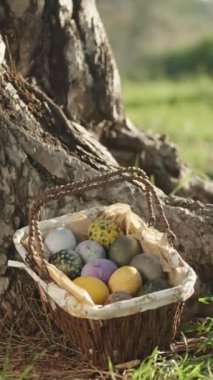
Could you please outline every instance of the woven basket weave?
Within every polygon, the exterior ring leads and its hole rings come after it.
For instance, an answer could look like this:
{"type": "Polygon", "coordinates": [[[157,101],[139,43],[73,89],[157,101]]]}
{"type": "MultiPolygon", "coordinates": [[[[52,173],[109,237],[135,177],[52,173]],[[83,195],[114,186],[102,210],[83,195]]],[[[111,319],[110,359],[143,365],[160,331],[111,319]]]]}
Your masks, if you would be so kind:
{"type": "Polygon", "coordinates": [[[100,175],[93,179],[85,181],[81,181],[60,186],[45,191],[34,203],[30,211],[29,220],[29,226],[17,231],[13,240],[18,251],[27,264],[25,268],[38,284],[44,308],[49,312],[56,323],[70,339],[72,346],[81,351],[84,358],[101,367],[107,367],[109,358],[113,364],[146,357],[157,346],[162,350],[168,349],[174,337],[180,319],[183,301],[192,295],[196,277],[193,271],[180,257],[173,247],[174,237],[154,188],[143,171],[134,167],[100,175]],[[44,233],[52,228],[69,225],[69,221],[73,219],[73,226],[81,225],[80,221],[89,216],[90,220],[108,208],[104,206],[97,211],[92,209],[46,221],[40,222],[42,208],[50,201],[64,196],[81,194],[85,191],[114,184],[120,181],[128,181],[143,189],[146,193],[149,216],[148,226],[135,214],[136,222],[140,224],[140,228],[148,231],[148,237],[141,236],[142,247],[149,250],[149,237],[154,240],[153,248],[167,264],[167,271],[175,278],[173,288],[158,292],[151,295],[143,296],[105,306],[93,305],[82,290],[73,284],[67,277],[46,261],[43,240],[44,233]],[[155,204],[166,232],[164,235],[152,227],[155,220],[152,199],[155,204]]]}

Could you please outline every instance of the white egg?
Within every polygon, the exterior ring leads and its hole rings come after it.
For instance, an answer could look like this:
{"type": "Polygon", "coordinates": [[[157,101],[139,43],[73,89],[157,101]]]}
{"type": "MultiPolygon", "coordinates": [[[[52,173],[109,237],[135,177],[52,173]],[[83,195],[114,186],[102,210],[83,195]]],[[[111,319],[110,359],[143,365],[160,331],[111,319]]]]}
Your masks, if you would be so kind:
{"type": "Polygon", "coordinates": [[[47,235],[44,241],[45,246],[47,247],[49,251],[53,254],[62,250],[74,249],[76,245],[76,239],[72,231],[66,228],[61,227],[50,231],[47,235]]]}
{"type": "Polygon", "coordinates": [[[91,240],[87,240],[80,242],[77,246],[75,250],[81,257],[85,264],[86,263],[95,259],[106,258],[106,254],[105,250],[98,242],[91,240]]]}

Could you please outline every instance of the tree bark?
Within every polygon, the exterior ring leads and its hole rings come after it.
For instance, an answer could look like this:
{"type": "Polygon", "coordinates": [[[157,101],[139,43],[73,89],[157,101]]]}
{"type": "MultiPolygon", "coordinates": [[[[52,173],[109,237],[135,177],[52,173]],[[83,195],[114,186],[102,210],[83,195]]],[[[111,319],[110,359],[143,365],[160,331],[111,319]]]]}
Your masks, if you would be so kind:
{"type": "Polygon", "coordinates": [[[92,123],[96,125],[105,119],[118,120],[123,117],[123,113],[120,89],[120,80],[117,68],[95,4],[95,0],[79,0],[75,1],[69,0],[64,1],[56,0],[46,1],[42,0],[34,1],[15,1],[3,0],[2,7],[3,18],[2,33],[8,37],[9,44],[16,68],[23,76],[34,78],[41,88],[65,110],[71,118],[75,119],[82,123],[92,123]]]}
{"type": "MultiPolygon", "coordinates": [[[[176,186],[182,175],[183,167],[179,160],[176,149],[162,137],[138,132],[125,117],[120,96],[118,72],[93,1],[16,1],[2,0],[0,7],[0,29],[8,38],[11,54],[16,64],[16,71],[12,62],[8,57],[12,70],[0,64],[0,200],[1,208],[0,231],[0,296],[2,300],[0,307],[1,323],[6,319],[14,320],[21,311],[24,319],[23,297],[17,297],[17,291],[28,297],[30,285],[25,287],[26,277],[13,271],[7,269],[6,262],[8,258],[14,257],[15,253],[11,242],[14,231],[28,223],[27,218],[30,204],[34,197],[47,187],[62,183],[91,177],[104,170],[112,170],[121,164],[126,165],[133,164],[139,155],[139,162],[149,173],[155,175],[156,184],[168,193],[176,186]],[[17,71],[29,78],[31,82],[23,80],[17,71]],[[113,155],[103,146],[102,142],[112,151],[113,155]],[[39,90],[35,82],[49,95],[39,90]]],[[[212,231],[213,209],[211,205],[175,197],[168,197],[159,190],[168,218],[178,238],[177,247],[184,258],[194,266],[205,285],[205,289],[210,286],[213,263],[213,248],[212,231]]],[[[79,210],[95,204],[108,204],[118,201],[131,204],[140,216],[144,216],[146,209],[145,195],[131,185],[125,183],[115,187],[74,197],[69,202],[65,200],[51,204],[45,212],[44,217],[48,218],[54,215],[79,210]]],[[[199,196],[203,200],[211,199],[211,183],[210,190],[201,188],[199,196]]],[[[194,188],[191,184],[185,191],[189,196],[194,188]]]]}
{"type": "Polygon", "coordinates": [[[175,191],[178,195],[199,200],[205,203],[213,203],[213,183],[198,176],[190,176],[190,170],[181,162],[177,148],[163,136],[142,131],[138,131],[127,119],[122,104],[119,74],[103,26],[96,8],[94,0],[54,0],[20,1],[2,0],[0,7],[0,30],[7,38],[12,58],[11,63],[23,76],[30,78],[40,86],[58,105],[62,106],[65,113],[70,119],[75,120],[82,124],[85,128],[94,132],[99,140],[108,148],[120,164],[129,166],[136,163],[146,171],[148,175],[153,176],[156,185],[168,194],[175,191]]]}
{"type": "MultiPolygon", "coordinates": [[[[69,121],[57,105],[44,94],[30,85],[18,76],[11,75],[7,70],[1,68],[0,115],[1,126],[0,131],[1,150],[0,175],[1,206],[0,235],[1,257],[14,257],[15,253],[11,243],[13,234],[16,229],[26,225],[29,206],[34,197],[45,188],[61,183],[90,177],[104,170],[112,170],[118,166],[115,160],[106,149],[81,126],[74,122],[69,121]],[[59,130],[64,131],[60,135],[59,130]]],[[[212,237],[213,219],[213,206],[174,197],[168,197],[160,193],[169,221],[178,238],[177,247],[184,258],[194,266],[205,284],[205,289],[210,285],[213,266],[213,241],[212,237]]],[[[51,204],[45,212],[44,217],[48,218],[54,215],[78,210],[96,204],[109,204],[116,201],[128,203],[142,216],[146,215],[146,199],[143,193],[129,184],[125,183],[112,188],[92,192],[81,196],[73,197],[69,202],[65,200],[51,204]]],[[[1,268],[1,280],[7,281],[2,292],[10,279],[10,289],[4,297],[0,307],[3,320],[15,317],[20,309],[24,320],[24,311],[20,298],[16,297],[17,285],[17,274],[10,270],[5,273],[5,264],[1,268]]],[[[23,294],[30,290],[24,286],[23,294]]],[[[19,285],[21,282],[19,273],[19,285]]]]}

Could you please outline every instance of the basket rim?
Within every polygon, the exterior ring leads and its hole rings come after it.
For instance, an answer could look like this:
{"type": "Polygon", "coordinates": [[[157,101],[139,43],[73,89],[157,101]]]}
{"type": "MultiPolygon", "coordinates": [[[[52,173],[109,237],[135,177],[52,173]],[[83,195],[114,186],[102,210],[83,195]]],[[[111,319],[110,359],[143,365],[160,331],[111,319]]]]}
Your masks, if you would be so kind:
{"type": "MultiPolygon", "coordinates": [[[[22,266],[44,291],[53,308],[55,308],[56,304],[73,316],[97,320],[115,318],[129,315],[153,309],[173,303],[183,302],[193,294],[194,290],[194,286],[196,279],[196,275],[193,269],[182,259],[185,265],[186,271],[186,276],[181,284],[168,289],[163,290],[146,295],[135,297],[129,300],[118,301],[118,302],[106,305],[85,305],[79,304],[79,301],[73,296],[65,290],[53,282],[48,284],[43,280],[30,268],[26,265],[22,266]]],[[[39,224],[42,231],[48,230],[62,226],[67,223],[76,216],[78,217],[87,215],[93,211],[97,210],[105,210],[108,206],[100,206],[84,210],[41,221],[39,224]]],[[[21,242],[25,236],[27,236],[29,229],[27,225],[15,232],[13,239],[14,245],[25,263],[27,251],[21,242]]]]}

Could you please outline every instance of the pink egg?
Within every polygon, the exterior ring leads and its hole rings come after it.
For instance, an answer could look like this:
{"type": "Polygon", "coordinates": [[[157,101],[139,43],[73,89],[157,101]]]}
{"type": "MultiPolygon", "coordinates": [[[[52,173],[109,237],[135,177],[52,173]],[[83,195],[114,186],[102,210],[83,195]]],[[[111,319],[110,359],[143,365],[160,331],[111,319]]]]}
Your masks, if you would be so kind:
{"type": "Polygon", "coordinates": [[[81,274],[81,276],[88,276],[95,277],[101,280],[106,283],[107,283],[113,272],[117,269],[117,265],[113,262],[107,259],[101,259],[103,258],[99,259],[96,259],[88,262],[83,268],[81,274]]]}

